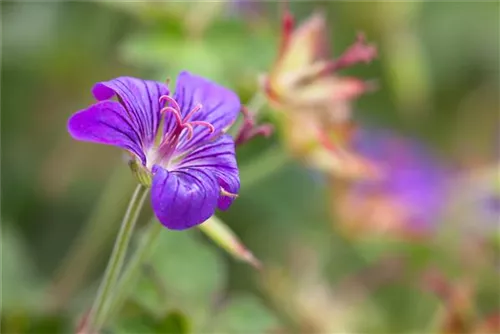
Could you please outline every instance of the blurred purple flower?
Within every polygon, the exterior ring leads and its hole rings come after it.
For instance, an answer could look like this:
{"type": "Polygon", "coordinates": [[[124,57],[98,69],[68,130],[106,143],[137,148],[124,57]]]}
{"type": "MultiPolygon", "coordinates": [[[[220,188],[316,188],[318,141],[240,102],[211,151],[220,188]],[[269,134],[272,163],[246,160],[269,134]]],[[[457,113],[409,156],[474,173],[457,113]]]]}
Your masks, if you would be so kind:
{"type": "Polygon", "coordinates": [[[429,232],[439,218],[444,207],[444,201],[446,192],[447,174],[445,170],[425,147],[418,142],[405,138],[396,136],[392,133],[380,130],[360,130],[353,138],[353,148],[361,155],[379,165],[382,171],[382,177],[378,179],[357,181],[351,187],[349,193],[351,208],[361,207],[360,203],[368,201],[366,222],[376,225],[387,225],[384,227],[404,233],[419,234],[429,232]]]}
{"type": "Polygon", "coordinates": [[[93,95],[99,102],[71,116],[68,123],[68,130],[74,139],[116,146],[126,149],[131,154],[133,163],[140,169],[141,182],[153,188],[151,197],[153,210],[162,224],[171,229],[181,230],[200,224],[213,215],[216,207],[223,210],[229,207],[239,190],[240,184],[233,139],[224,132],[236,119],[241,107],[238,96],[229,90],[203,78],[183,72],[178,77],[175,95],[171,96],[167,84],[128,77],[121,77],[105,82],[97,83],[93,89],[93,95]],[[110,100],[116,96],[117,101],[110,100]]]}
{"type": "Polygon", "coordinates": [[[264,11],[264,4],[262,1],[250,0],[230,0],[227,4],[227,10],[228,16],[235,16],[239,17],[244,16],[253,17],[261,15],[264,11]]]}
{"type": "Polygon", "coordinates": [[[474,167],[467,173],[463,175],[463,177],[457,184],[457,189],[467,189],[467,193],[461,193],[457,201],[462,200],[456,204],[460,208],[462,213],[461,217],[468,217],[468,219],[464,219],[464,227],[467,227],[469,231],[479,232],[485,235],[489,234],[493,229],[498,230],[498,218],[500,214],[500,180],[499,167],[498,163],[481,167],[474,167]]]}
{"type": "Polygon", "coordinates": [[[500,195],[495,193],[491,194],[488,194],[484,200],[484,209],[496,216],[500,213],[500,195]]]}

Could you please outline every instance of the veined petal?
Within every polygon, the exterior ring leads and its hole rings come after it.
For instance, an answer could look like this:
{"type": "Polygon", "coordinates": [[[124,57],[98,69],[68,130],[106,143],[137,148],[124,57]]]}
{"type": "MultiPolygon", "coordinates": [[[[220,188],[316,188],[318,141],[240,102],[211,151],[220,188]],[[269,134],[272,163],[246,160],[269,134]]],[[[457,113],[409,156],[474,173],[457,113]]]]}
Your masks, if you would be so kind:
{"type": "Polygon", "coordinates": [[[122,103],[136,131],[142,137],[144,145],[148,146],[154,141],[161,117],[160,112],[162,106],[159,99],[162,95],[168,95],[169,91],[166,85],[159,82],[139,79],[131,77],[120,77],[109,81],[97,83],[94,87],[92,91],[96,99],[101,101],[109,99],[116,95],[122,103]]]}
{"type": "Polygon", "coordinates": [[[241,108],[241,104],[238,96],[230,90],[201,77],[196,76],[186,72],[181,72],[178,77],[174,99],[179,103],[184,118],[197,104],[202,104],[202,109],[194,113],[189,121],[202,121],[207,122],[213,125],[215,129],[215,134],[210,134],[206,127],[199,126],[195,126],[193,136],[191,140],[183,140],[178,149],[181,151],[192,147],[196,147],[197,144],[221,133],[227,127],[235,121],[241,108]]]}
{"type": "Polygon", "coordinates": [[[139,157],[144,165],[146,160],[142,147],[141,138],[131,120],[127,117],[127,113],[123,106],[119,103],[114,101],[102,101],[76,113],[68,120],[68,130],[72,137],[79,140],[117,146],[125,149],[133,153],[139,157]]]}
{"type": "Polygon", "coordinates": [[[161,223],[169,229],[178,230],[183,230],[202,223],[213,215],[215,211],[219,194],[219,186],[215,177],[209,171],[205,171],[197,168],[184,168],[181,170],[169,171],[157,165],[153,169],[154,176],[153,180],[151,197],[153,210],[161,223]]]}
{"type": "MultiPolygon", "coordinates": [[[[200,147],[191,152],[182,159],[182,161],[177,168],[181,170],[185,168],[197,168],[210,173],[215,176],[219,186],[230,193],[235,194],[239,193],[240,181],[238,168],[235,155],[235,149],[234,142],[231,136],[227,135],[223,135],[214,141],[200,147]]],[[[234,198],[220,195],[218,201],[218,208],[225,211],[232,203],[234,198]]]]}

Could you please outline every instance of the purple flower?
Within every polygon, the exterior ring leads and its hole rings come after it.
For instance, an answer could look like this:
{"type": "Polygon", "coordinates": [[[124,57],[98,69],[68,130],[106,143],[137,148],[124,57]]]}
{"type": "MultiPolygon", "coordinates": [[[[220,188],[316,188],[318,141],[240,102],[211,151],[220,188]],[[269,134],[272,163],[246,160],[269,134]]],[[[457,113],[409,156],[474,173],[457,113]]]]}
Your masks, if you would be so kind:
{"type": "MultiPolygon", "coordinates": [[[[448,173],[426,147],[415,141],[381,130],[361,130],[353,139],[353,146],[356,151],[381,167],[384,175],[383,179],[371,181],[360,181],[355,183],[351,195],[359,199],[366,199],[376,200],[379,206],[378,215],[383,221],[397,220],[400,227],[406,230],[416,232],[429,232],[440,217],[443,209],[446,196],[448,173]]],[[[371,212],[372,218],[376,216],[375,212],[371,212]]]]}
{"type": "Polygon", "coordinates": [[[233,139],[224,132],[235,120],[241,107],[238,96],[233,92],[203,78],[182,72],[178,77],[175,93],[172,97],[166,84],[129,77],[121,77],[105,82],[97,83],[92,90],[94,96],[99,102],[72,115],[68,123],[68,130],[72,137],[79,140],[121,147],[131,153],[133,165],[138,166],[141,182],[152,187],[151,194],[152,207],[160,222],[169,229],[182,230],[200,224],[213,215],[216,208],[224,210],[229,207],[239,190],[240,184],[233,139]]]}

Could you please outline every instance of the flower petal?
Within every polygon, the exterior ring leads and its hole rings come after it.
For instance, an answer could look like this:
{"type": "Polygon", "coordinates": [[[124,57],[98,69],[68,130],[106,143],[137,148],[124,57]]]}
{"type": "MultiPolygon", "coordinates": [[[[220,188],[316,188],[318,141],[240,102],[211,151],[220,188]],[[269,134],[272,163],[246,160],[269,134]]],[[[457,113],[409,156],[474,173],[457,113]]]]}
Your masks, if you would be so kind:
{"type": "MultiPolygon", "coordinates": [[[[235,149],[234,142],[231,136],[227,135],[223,135],[214,141],[200,147],[191,152],[183,158],[181,163],[177,168],[181,170],[185,168],[198,168],[211,173],[215,176],[220,187],[233,194],[238,194],[240,185],[239,173],[235,155],[235,149]]],[[[232,203],[234,198],[220,195],[218,202],[218,208],[225,211],[232,203]]]]}
{"type": "Polygon", "coordinates": [[[153,209],[160,222],[169,229],[178,230],[183,230],[202,223],[213,215],[215,211],[219,194],[219,186],[215,178],[211,173],[195,168],[185,168],[181,170],[169,171],[157,165],[152,168],[154,173],[151,196],[153,209]]]}
{"type": "Polygon", "coordinates": [[[183,140],[178,150],[186,150],[189,148],[194,147],[201,142],[219,134],[236,120],[241,108],[241,104],[239,98],[233,91],[212,82],[204,78],[193,75],[187,72],[181,72],[178,77],[175,94],[175,98],[182,110],[183,118],[199,103],[203,108],[193,114],[189,121],[202,121],[207,122],[213,125],[215,129],[215,134],[210,134],[207,128],[202,126],[195,126],[193,137],[190,141],[183,140]]]}
{"type": "MultiPolygon", "coordinates": [[[[328,40],[326,33],[326,19],[322,13],[316,13],[304,22],[288,36],[284,50],[275,66],[273,74],[278,80],[281,75],[295,72],[310,65],[315,61],[326,56],[328,48],[326,41],[328,40]]],[[[287,37],[283,35],[283,38],[287,37]]]]}
{"type": "Polygon", "coordinates": [[[96,99],[101,101],[109,99],[116,95],[123,104],[131,119],[133,124],[143,140],[145,145],[149,146],[154,141],[161,117],[160,112],[162,106],[159,100],[162,95],[168,95],[169,91],[166,85],[159,82],[139,79],[131,77],[120,77],[109,81],[97,83],[94,87],[92,91],[96,99]]]}
{"type": "Polygon", "coordinates": [[[141,139],[135,128],[128,117],[125,109],[120,103],[113,101],[102,101],[72,115],[68,122],[68,130],[71,136],[75,139],[85,141],[117,146],[125,149],[137,155],[145,165],[146,159],[142,149],[141,139]]]}

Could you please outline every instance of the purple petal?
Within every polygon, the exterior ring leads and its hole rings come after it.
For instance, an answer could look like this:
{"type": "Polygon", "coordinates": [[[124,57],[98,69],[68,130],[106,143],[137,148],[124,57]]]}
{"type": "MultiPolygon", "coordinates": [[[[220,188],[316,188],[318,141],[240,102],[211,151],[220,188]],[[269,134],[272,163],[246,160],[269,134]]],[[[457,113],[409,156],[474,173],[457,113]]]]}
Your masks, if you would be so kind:
{"type": "Polygon", "coordinates": [[[198,103],[202,105],[202,109],[194,113],[189,121],[204,121],[210,123],[215,127],[215,134],[211,135],[206,127],[200,126],[195,126],[193,138],[188,141],[183,141],[179,147],[179,150],[186,150],[195,146],[201,142],[219,134],[227,127],[235,121],[241,108],[241,104],[238,96],[232,91],[208,80],[191,74],[187,72],[181,72],[177,79],[176,91],[174,97],[179,104],[181,108],[183,116],[186,116],[198,103]]]}
{"type": "MultiPolygon", "coordinates": [[[[234,142],[231,136],[227,135],[223,135],[218,139],[191,152],[184,157],[178,168],[182,169],[187,167],[192,168],[198,168],[211,173],[215,176],[220,187],[229,192],[235,194],[239,193],[240,184],[239,173],[235,155],[235,149],[234,142]]],[[[219,196],[218,204],[218,208],[225,211],[232,203],[234,198],[226,196],[219,196]]]]}
{"type": "Polygon", "coordinates": [[[73,114],[68,121],[68,130],[71,136],[75,139],[85,141],[117,146],[125,149],[135,154],[141,159],[144,165],[146,159],[142,149],[141,138],[128,117],[126,111],[120,103],[113,101],[104,101],[93,105],[86,109],[73,114]]]}
{"type": "Polygon", "coordinates": [[[97,83],[92,90],[93,94],[98,101],[107,100],[116,95],[123,104],[136,130],[143,138],[144,144],[148,146],[154,141],[160,120],[160,111],[162,107],[158,99],[163,95],[168,95],[169,91],[166,84],[154,81],[143,80],[130,77],[120,77],[109,81],[97,83]]]}
{"type": "Polygon", "coordinates": [[[214,176],[209,173],[197,168],[185,168],[181,170],[169,171],[158,166],[154,166],[153,171],[154,175],[151,196],[153,209],[160,222],[169,229],[178,230],[183,230],[202,223],[213,215],[215,211],[219,194],[219,186],[214,176]]]}

